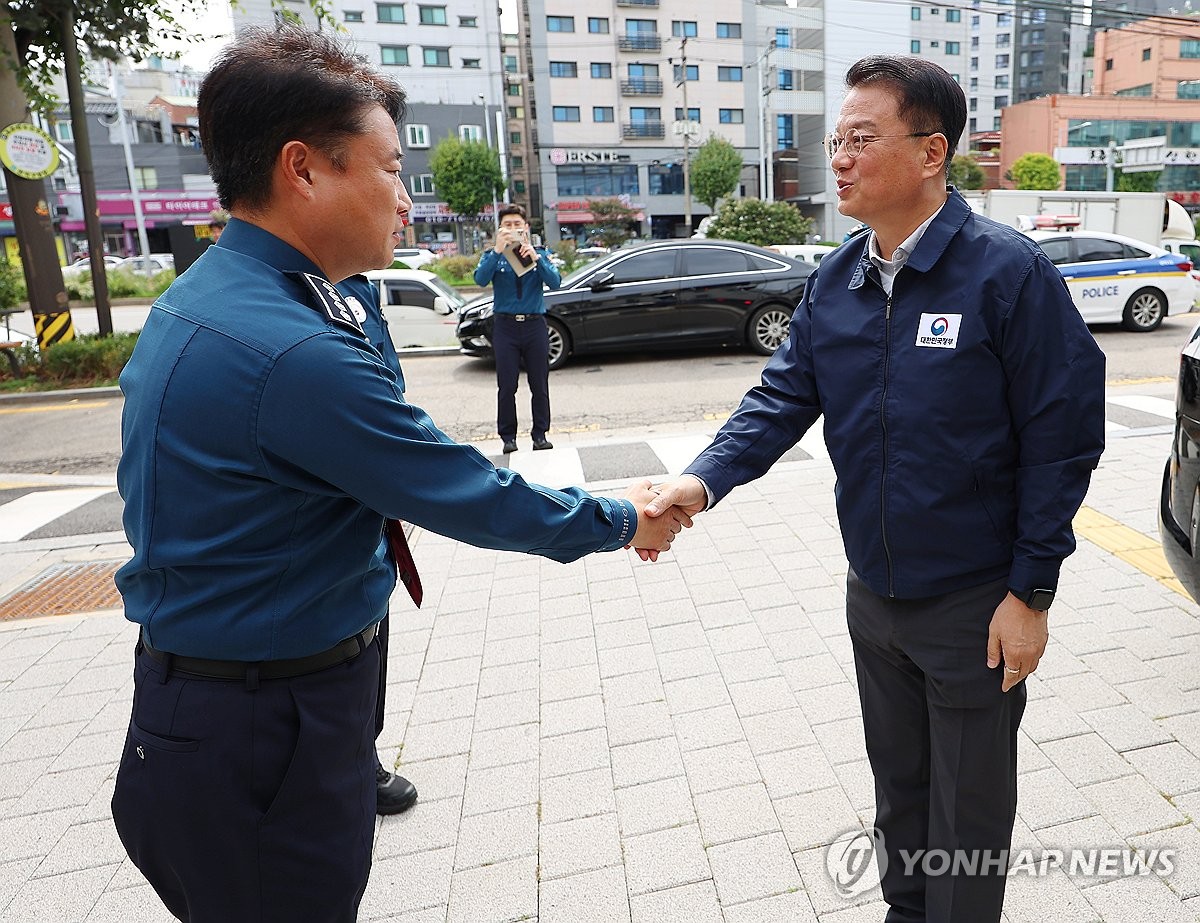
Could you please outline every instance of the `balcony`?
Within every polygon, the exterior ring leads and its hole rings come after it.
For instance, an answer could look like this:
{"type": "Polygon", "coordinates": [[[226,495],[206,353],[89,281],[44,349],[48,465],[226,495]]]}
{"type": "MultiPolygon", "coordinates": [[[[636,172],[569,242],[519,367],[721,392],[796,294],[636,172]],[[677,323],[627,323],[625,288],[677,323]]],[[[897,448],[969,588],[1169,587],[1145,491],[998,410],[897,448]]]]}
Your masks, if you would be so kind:
{"type": "Polygon", "coordinates": [[[619,36],[618,45],[620,51],[634,52],[655,51],[660,51],[662,43],[661,36],[656,33],[644,33],[619,36]]]}
{"type": "Polygon", "coordinates": [[[663,121],[643,121],[643,122],[623,123],[623,139],[660,139],[665,137],[665,129],[663,121]]]}
{"type": "Polygon", "coordinates": [[[619,7],[642,8],[659,8],[659,0],[617,0],[616,5],[619,7]]]}
{"type": "Polygon", "coordinates": [[[661,96],[663,89],[663,80],[656,78],[631,78],[621,82],[621,95],[626,97],[635,96],[661,96]]]}

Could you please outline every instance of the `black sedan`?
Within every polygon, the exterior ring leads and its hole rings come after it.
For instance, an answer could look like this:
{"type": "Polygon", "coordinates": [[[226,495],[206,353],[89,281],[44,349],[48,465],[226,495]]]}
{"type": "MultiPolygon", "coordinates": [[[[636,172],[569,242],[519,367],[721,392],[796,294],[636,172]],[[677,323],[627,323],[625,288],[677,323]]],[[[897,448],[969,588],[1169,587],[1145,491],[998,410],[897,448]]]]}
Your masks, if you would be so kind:
{"type": "Polygon", "coordinates": [[[1192,597],[1200,602],[1200,326],[1196,326],[1182,352],[1177,385],[1175,434],[1171,454],[1164,474],[1159,513],[1161,539],[1165,555],[1175,574],[1192,597]]]}
{"type": "MultiPolygon", "coordinates": [[[[752,245],[729,241],[688,239],[656,242],[616,251],[566,276],[559,290],[545,292],[550,340],[550,368],[558,368],[571,356],[589,353],[738,345],[768,356],[786,339],[791,318],[813,266],[752,245]]],[[[463,355],[491,357],[492,301],[490,296],[470,303],[460,311],[457,333],[463,355]]]]}

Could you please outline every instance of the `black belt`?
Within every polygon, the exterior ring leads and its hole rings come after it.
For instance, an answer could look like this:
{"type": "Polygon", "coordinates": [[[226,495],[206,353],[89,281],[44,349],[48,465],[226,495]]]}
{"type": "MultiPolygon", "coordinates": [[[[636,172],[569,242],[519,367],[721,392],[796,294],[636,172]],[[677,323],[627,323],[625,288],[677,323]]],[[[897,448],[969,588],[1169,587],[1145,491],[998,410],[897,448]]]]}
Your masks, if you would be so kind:
{"type": "Polygon", "coordinates": [[[496,312],[493,316],[497,317],[510,319],[519,322],[523,322],[528,319],[532,319],[540,317],[544,317],[544,314],[518,314],[500,313],[496,312]]]}
{"type": "Polygon", "coordinates": [[[316,672],[355,659],[375,638],[379,625],[374,624],[358,634],[345,639],[329,649],[306,657],[255,662],[193,658],[160,651],[150,646],[143,635],[139,647],[154,660],[167,666],[170,671],[207,679],[234,680],[246,680],[256,669],[259,680],[292,678],[316,672]]]}

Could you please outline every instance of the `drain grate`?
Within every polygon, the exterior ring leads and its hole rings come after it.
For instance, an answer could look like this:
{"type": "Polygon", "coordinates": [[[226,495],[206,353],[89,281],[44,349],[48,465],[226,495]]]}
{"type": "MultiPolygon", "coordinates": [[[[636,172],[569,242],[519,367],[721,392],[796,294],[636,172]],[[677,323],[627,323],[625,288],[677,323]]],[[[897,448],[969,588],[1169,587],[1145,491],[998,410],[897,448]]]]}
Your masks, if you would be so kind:
{"type": "Polygon", "coordinates": [[[62,615],[121,607],[121,599],[114,583],[114,575],[121,563],[108,563],[64,564],[51,567],[0,601],[0,620],[13,620],[41,616],[62,615]]]}

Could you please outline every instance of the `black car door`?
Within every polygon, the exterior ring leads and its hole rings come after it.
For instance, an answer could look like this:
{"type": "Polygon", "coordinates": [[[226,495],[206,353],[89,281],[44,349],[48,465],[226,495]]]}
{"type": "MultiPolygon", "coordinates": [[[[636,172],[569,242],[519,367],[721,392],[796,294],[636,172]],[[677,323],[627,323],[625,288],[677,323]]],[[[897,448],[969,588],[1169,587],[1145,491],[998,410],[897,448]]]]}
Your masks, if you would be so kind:
{"type": "Polygon", "coordinates": [[[746,253],[735,248],[716,245],[704,245],[684,248],[677,312],[680,343],[696,344],[728,342],[732,339],[740,339],[750,312],[761,299],[762,274],[755,268],[746,253]]]}
{"type": "Polygon", "coordinates": [[[643,251],[635,251],[625,258],[610,263],[593,277],[591,283],[573,296],[571,308],[572,322],[569,326],[582,326],[582,337],[575,337],[580,347],[608,350],[625,346],[634,347],[651,339],[673,339],[678,330],[674,315],[677,298],[677,248],[656,248],[643,251]]]}

